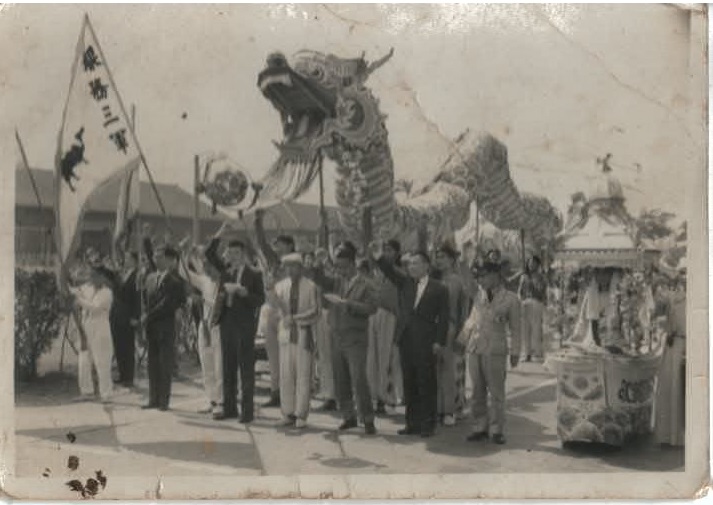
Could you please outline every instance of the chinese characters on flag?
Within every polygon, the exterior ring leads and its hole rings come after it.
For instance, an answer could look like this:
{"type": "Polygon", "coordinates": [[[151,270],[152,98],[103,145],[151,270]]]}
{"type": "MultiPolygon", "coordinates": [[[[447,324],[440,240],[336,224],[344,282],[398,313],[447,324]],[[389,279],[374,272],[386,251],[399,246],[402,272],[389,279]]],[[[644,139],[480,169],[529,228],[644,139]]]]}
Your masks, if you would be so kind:
{"type": "Polygon", "coordinates": [[[127,190],[119,204],[127,210],[139,203],[127,201],[136,193],[127,189],[134,186],[130,181],[139,178],[137,173],[141,158],[107,64],[88,19],[84,19],[73,66],[68,97],[65,106],[56,155],[56,211],[60,261],[63,266],[73,253],[78,242],[79,230],[87,203],[93,194],[110,183],[121,181],[127,190]]]}

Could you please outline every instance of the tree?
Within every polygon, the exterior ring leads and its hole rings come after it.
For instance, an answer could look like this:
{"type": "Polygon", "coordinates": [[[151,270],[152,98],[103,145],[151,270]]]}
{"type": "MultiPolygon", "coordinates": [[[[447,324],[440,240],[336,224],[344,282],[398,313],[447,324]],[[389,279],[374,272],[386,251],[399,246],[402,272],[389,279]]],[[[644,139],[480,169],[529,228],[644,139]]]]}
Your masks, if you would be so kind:
{"type": "Polygon", "coordinates": [[[636,238],[637,244],[643,240],[652,242],[670,236],[674,233],[674,229],[670,225],[670,221],[676,217],[676,214],[659,209],[643,209],[635,220],[636,238]]]}

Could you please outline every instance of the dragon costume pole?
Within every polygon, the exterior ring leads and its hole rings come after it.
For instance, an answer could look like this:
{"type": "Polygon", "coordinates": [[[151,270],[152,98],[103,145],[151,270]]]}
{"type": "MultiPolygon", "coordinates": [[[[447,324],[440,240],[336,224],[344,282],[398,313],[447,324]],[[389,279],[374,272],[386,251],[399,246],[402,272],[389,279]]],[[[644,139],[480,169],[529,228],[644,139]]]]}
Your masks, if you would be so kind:
{"type": "Polygon", "coordinates": [[[199,212],[200,206],[199,195],[200,173],[200,166],[199,157],[196,153],[194,156],[194,186],[193,203],[192,226],[192,230],[193,246],[198,245],[200,241],[200,229],[199,212]]]}
{"type": "Polygon", "coordinates": [[[318,167],[319,189],[320,226],[319,237],[319,246],[323,248],[328,248],[329,234],[326,211],[324,200],[324,194],[325,190],[324,188],[323,165],[323,156],[320,152],[318,156],[318,167]]]}

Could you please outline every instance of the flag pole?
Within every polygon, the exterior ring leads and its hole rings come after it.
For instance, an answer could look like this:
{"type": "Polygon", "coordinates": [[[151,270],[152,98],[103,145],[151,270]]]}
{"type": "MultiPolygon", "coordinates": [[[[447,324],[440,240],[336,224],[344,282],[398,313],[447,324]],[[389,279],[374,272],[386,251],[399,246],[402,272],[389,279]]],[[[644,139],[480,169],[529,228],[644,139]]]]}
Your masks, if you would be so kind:
{"type": "MultiPolygon", "coordinates": [[[[23,165],[29,175],[37,201],[40,210],[44,209],[43,203],[35,180],[30,168],[27,156],[18,131],[16,128],[15,132],[18,145],[20,152],[23,165]]],[[[80,349],[83,351],[87,349],[87,339],[85,331],[78,314],[76,308],[72,308],[71,313],[79,332],[80,340],[80,349]]],[[[59,252],[59,244],[55,235],[50,228],[50,234],[54,243],[56,251],[59,252]]],[[[65,266],[60,260],[60,278],[66,278],[65,266]]],[[[59,283],[60,290],[63,284],[59,283]]]]}
{"type": "MultiPolygon", "coordinates": [[[[132,140],[135,144],[140,157],[141,162],[144,167],[149,179],[150,185],[155,196],[160,209],[165,219],[167,230],[172,234],[171,222],[155,182],[151,171],[148,165],[144,152],[141,147],[135,132],[133,122],[129,122],[129,128],[132,140]]],[[[121,110],[125,118],[129,118],[127,111],[118,88],[115,83],[112,73],[103,52],[101,45],[92,25],[88,14],[85,14],[85,22],[93,38],[97,45],[97,49],[103,63],[112,87],[115,93],[121,110]]]]}

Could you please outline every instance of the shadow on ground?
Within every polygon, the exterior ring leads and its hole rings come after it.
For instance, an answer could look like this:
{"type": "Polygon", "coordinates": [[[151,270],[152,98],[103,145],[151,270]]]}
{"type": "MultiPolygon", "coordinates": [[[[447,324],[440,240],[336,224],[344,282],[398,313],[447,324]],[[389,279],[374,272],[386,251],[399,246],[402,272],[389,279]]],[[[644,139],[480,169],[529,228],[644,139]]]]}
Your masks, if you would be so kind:
{"type": "Polygon", "coordinates": [[[129,444],[125,446],[129,450],[157,457],[186,462],[207,463],[217,465],[256,470],[261,471],[260,467],[256,462],[258,458],[254,448],[250,444],[237,442],[224,442],[216,443],[209,440],[203,441],[172,441],[129,444]]]}

